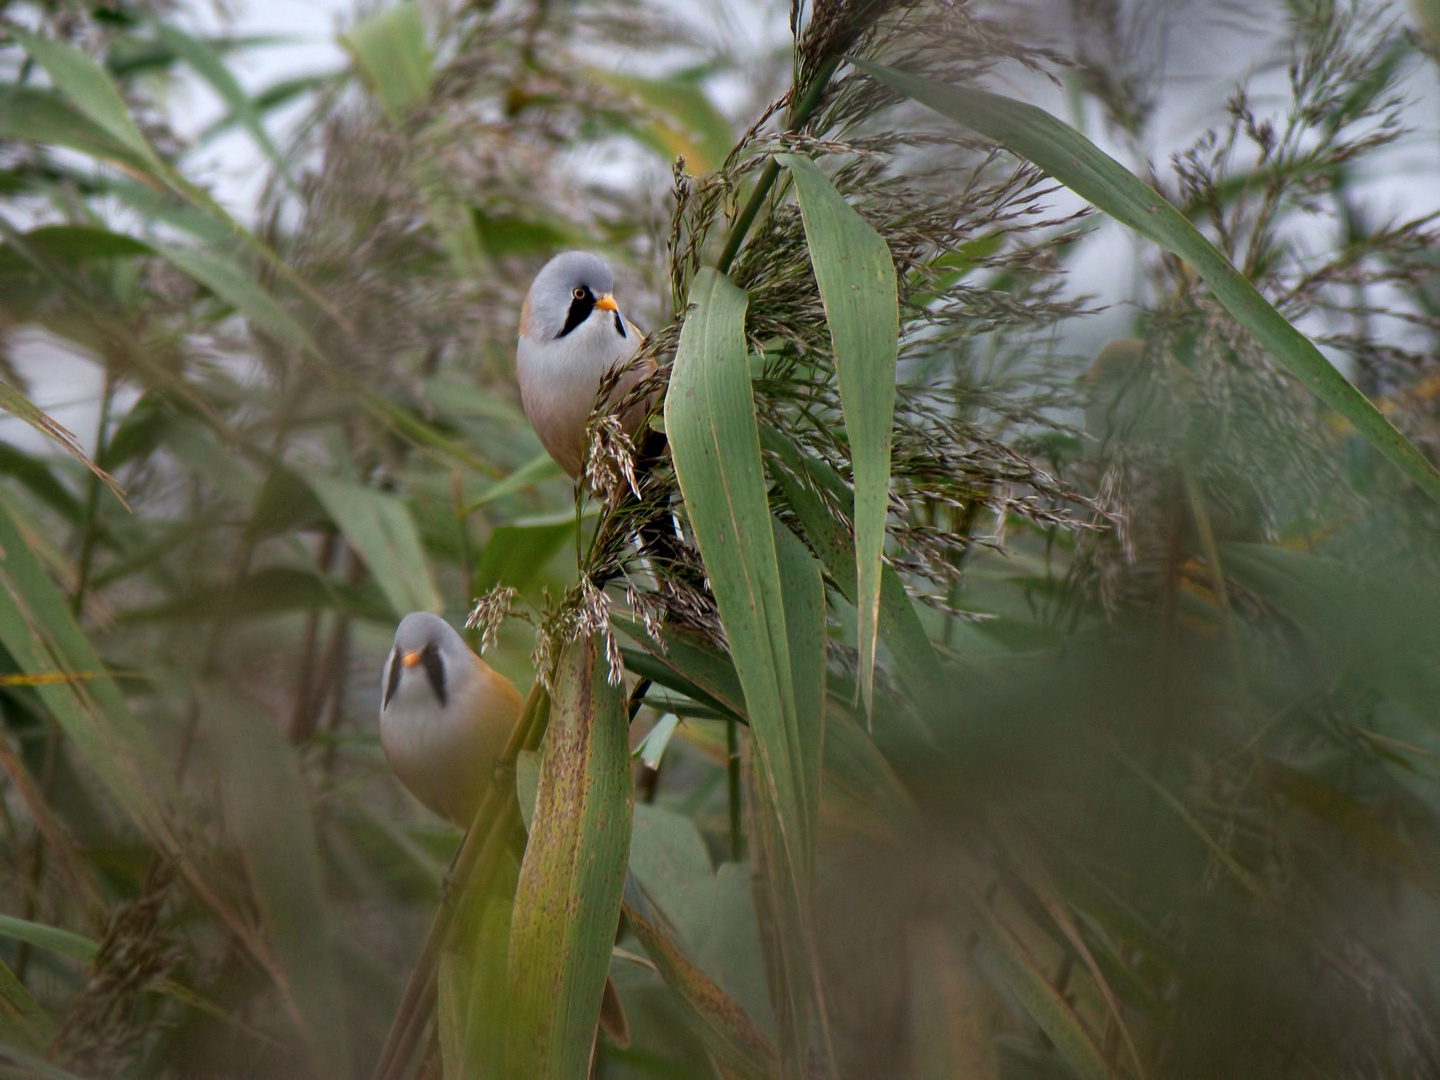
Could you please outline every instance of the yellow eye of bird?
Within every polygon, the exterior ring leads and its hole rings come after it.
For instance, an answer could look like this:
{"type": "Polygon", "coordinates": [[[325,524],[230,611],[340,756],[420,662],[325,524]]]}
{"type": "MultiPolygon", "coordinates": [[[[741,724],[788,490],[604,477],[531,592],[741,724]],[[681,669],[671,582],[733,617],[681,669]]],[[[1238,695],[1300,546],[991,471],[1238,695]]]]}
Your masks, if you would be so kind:
{"type": "Polygon", "coordinates": [[[578,287],[573,290],[573,297],[576,299],[583,299],[586,294],[586,289],[583,287],[578,287]]]}

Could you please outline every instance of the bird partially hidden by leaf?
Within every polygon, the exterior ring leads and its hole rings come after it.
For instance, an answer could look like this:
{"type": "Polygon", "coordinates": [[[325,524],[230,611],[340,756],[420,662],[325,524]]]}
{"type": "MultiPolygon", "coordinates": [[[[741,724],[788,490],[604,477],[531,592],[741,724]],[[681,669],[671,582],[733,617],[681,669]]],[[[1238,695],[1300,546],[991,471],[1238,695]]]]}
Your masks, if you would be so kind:
{"type": "MultiPolygon", "coordinates": [[[[380,721],[381,744],[388,760],[407,789],[429,809],[464,830],[472,826],[485,789],[521,712],[522,698],[515,684],[486,664],[445,620],[429,612],[412,612],[400,622],[383,670],[380,721]]],[[[628,1020],[613,981],[607,978],[600,1016],[600,1027],[623,1049],[630,1041],[628,1020]]]]}

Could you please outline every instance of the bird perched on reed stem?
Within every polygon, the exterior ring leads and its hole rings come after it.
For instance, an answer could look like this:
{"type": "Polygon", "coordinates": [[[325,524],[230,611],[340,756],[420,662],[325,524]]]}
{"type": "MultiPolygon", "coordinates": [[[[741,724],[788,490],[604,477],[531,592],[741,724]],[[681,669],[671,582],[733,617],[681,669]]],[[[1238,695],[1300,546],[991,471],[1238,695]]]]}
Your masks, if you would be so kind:
{"type": "MultiPolygon", "coordinates": [[[[613,294],[614,277],[606,260],[591,252],[569,251],[554,256],[535,277],[521,311],[517,349],[517,376],[525,412],[546,450],[573,479],[580,476],[586,456],[586,425],[603,378],[633,358],[643,341],[643,335],[623,314],[613,294]]],[[[611,399],[618,401],[656,367],[653,361],[635,366],[618,380],[611,399]]],[[[645,403],[636,403],[620,417],[626,435],[633,435],[645,416],[645,403]]]]}
{"type": "MultiPolygon", "coordinates": [[[[381,747],[398,777],[424,806],[465,830],[473,824],[482,794],[492,777],[521,711],[522,697],[512,681],[495,671],[470,649],[458,632],[438,616],[424,611],[411,613],[400,622],[383,670],[380,721],[381,747]]],[[[621,1048],[629,1044],[628,1022],[613,982],[607,978],[599,1024],[621,1048]]]]}

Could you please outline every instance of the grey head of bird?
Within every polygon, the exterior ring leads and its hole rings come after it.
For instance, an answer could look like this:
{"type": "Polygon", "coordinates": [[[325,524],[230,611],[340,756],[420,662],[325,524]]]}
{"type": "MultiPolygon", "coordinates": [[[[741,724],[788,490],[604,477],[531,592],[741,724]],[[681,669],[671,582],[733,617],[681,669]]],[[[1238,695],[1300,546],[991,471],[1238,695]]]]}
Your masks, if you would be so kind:
{"type": "Polygon", "coordinates": [[[383,674],[381,716],[395,708],[420,706],[443,709],[464,689],[466,681],[474,677],[473,655],[461,636],[444,620],[428,611],[410,613],[400,622],[383,674]]]}
{"type": "Polygon", "coordinates": [[[521,336],[538,342],[559,340],[580,332],[626,339],[630,333],[613,295],[614,277],[609,265],[600,255],[583,251],[567,251],[553,257],[539,272],[533,281],[522,310],[520,329],[521,336]]]}

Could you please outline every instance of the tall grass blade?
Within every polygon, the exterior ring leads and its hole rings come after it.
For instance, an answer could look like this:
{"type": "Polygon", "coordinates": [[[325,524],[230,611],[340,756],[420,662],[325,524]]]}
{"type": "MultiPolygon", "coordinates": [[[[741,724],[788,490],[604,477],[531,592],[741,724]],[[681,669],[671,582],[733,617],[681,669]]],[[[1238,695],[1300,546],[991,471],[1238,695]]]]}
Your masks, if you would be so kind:
{"type": "Polygon", "coordinates": [[[633,658],[645,667],[633,669],[660,684],[712,705],[719,711],[745,717],[745,698],[732,662],[711,645],[680,629],[665,629],[659,642],[650,638],[643,626],[618,616],[612,616],[612,625],[621,629],[644,647],[644,654],[626,650],[627,666],[633,658]]]}
{"type": "MultiPolygon", "coordinates": [[[[520,803],[513,778],[519,774],[519,763],[540,744],[551,712],[551,697],[542,683],[533,683],[495,769],[494,782],[486,786],[474,820],[452,862],[450,890],[435,914],[372,1075],[378,1080],[395,1080],[412,1075],[412,1066],[434,1011],[438,965],[455,924],[456,911],[469,907],[472,895],[484,895],[493,887],[497,876],[510,872],[509,846],[517,829],[522,828],[520,803]]],[[[503,1032],[498,1033],[503,1043],[494,1048],[482,1070],[497,1071],[504,1051],[503,1032]]],[[[488,972],[493,957],[481,960],[488,972]]]]}
{"type": "Polygon", "coordinates": [[[456,901],[455,922],[439,962],[438,1018],[445,1055],[445,1075],[468,1078],[499,1077],[502,1073],[508,1012],[507,991],[508,950],[519,871],[518,859],[507,850],[498,857],[495,872],[487,877],[481,888],[468,888],[456,901]]]}
{"type": "Polygon", "coordinates": [[[1030,838],[1018,823],[996,813],[991,818],[991,824],[1017,875],[1034,895],[1076,954],[1081,958],[1090,974],[1112,1020],[1122,1037],[1137,1077],[1144,1080],[1146,1073],[1122,1009],[1105,975],[1071,914],[1069,906],[1044,865],[1030,838]]]}
{"type": "Polygon", "coordinates": [[[235,261],[224,255],[168,243],[155,243],[155,250],[180,270],[211,290],[215,295],[232,306],[257,328],[298,351],[318,352],[307,330],[272,296],[258,285],[235,261]]]}
{"type": "Polygon", "coordinates": [[[535,809],[515,899],[508,968],[506,1075],[517,1078],[545,1076],[563,1080],[583,1080],[587,1074],[619,916],[631,830],[633,792],[628,753],[628,718],[619,688],[608,683],[608,664],[592,637],[568,645],[558,665],[535,809]]]}
{"type": "MultiPolygon", "coordinates": [[[[440,430],[414,413],[369,390],[357,381],[351,381],[348,388],[371,414],[393,428],[398,433],[418,446],[431,448],[484,475],[494,477],[500,475],[499,470],[472,452],[461,443],[444,435],[440,430]]],[[[553,474],[536,466],[536,473],[515,490],[520,490],[550,475],[561,475],[559,466],[545,456],[555,468],[553,474]]]]}
{"type": "Polygon", "coordinates": [[[678,941],[692,953],[708,929],[713,905],[714,873],[706,843],[692,819],[655,805],[642,803],[636,806],[629,863],[630,873],[675,932],[678,941]]]}
{"type": "Polygon", "coordinates": [[[288,163],[268,133],[254,104],[221,57],[210,45],[170,24],[161,24],[156,28],[160,40],[188,63],[220,96],[230,110],[230,115],[243,125],[283,178],[293,189],[294,183],[288,163]]]}
{"type": "Polygon", "coordinates": [[[406,1],[363,20],[340,39],[340,43],[351,55],[362,78],[392,119],[399,120],[427,94],[434,78],[434,57],[426,41],[423,21],[419,5],[406,1]]]}
{"type": "MultiPolygon", "coordinates": [[[[144,726],[130,711],[113,680],[107,677],[54,682],[47,679],[33,689],[89,766],[141,830],[167,850],[179,851],[172,824],[183,817],[177,792],[169,780],[170,773],[144,726]]],[[[0,641],[24,673],[47,676],[54,672],[93,673],[105,670],[102,661],[72,616],[66,601],[28,545],[7,498],[0,498],[0,629],[0,641]]]]}
{"type": "Polygon", "coordinates": [[[1000,1073],[993,1048],[982,1024],[983,1008],[970,983],[970,975],[949,929],[938,922],[925,921],[911,927],[907,935],[907,965],[912,1003],[911,1024],[915,1049],[914,1080],[950,1080],[959,1076],[969,1080],[999,1080],[1000,1073]]]}
{"type": "Polygon", "coordinates": [[[809,883],[816,805],[809,801],[808,746],[820,744],[818,730],[802,731],[779,566],[767,500],[744,334],[747,295],[709,267],[698,274],[691,287],[692,308],[683,327],[665,403],[665,421],[679,482],[726,631],[750,718],[756,785],[763,801],[756,815],[768,841],[769,911],[777,928],[769,955],[776,988],[780,1051],[787,1076],[808,1075],[810,1038],[808,998],[813,970],[809,918],[809,883]]]}
{"type": "MultiPolygon", "coordinates": [[[[99,951],[99,944],[87,937],[56,927],[10,916],[0,915],[0,935],[84,964],[90,964],[99,951]]],[[[152,989],[263,1042],[271,1042],[267,1037],[247,1026],[218,1004],[170,978],[164,978],[153,985],[152,989]]]]}
{"type": "Polygon", "coordinates": [[[34,1053],[42,1053],[53,1029],[53,1022],[10,968],[0,958],[0,1044],[12,1046],[34,1053]]]}
{"type": "MultiPolygon", "coordinates": [[[[854,546],[845,529],[832,516],[817,493],[800,478],[816,483],[812,471],[829,467],[803,454],[771,428],[762,430],[762,443],[786,464],[771,470],[825,570],[847,601],[855,602],[854,546]]],[[[892,658],[900,680],[926,713],[946,705],[950,692],[940,658],[897,572],[882,563],[877,629],[892,658]]]]}
{"type": "Polygon", "coordinates": [[[5,915],[0,915],[0,936],[28,944],[66,958],[88,964],[98,952],[99,944],[84,936],[58,927],[5,915]]]}
{"type": "MultiPolygon", "coordinates": [[[[342,70],[301,76],[279,80],[250,98],[249,111],[259,117],[334,83],[346,73],[342,70]]],[[[207,126],[197,137],[197,144],[203,146],[237,125],[246,121],[232,110],[207,126]]]]}
{"type": "Polygon", "coordinates": [[[1262,902],[1268,902],[1268,895],[1264,883],[1241,864],[1224,844],[1214,836],[1183,801],[1163,783],[1117,746],[1112,749],[1118,761],[1131,771],[1159,797],[1162,803],[1176,815],[1190,832],[1204,845],[1220,866],[1224,868],[1244,890],[1262,902]]]}
{"type": "Polygon", "coordinates": [[[495,528],[484,549],[476,574],[473,591],[475,595],[482,595],[501,583],[523,592],[527,591],[574,534],[576,524],[575,513],[570,511],[535,520],[521,521],[495,528]]]}
{"type": "Polygon", "coordinates": [[[98,465],[86,454],[75,436],[29,400],[26,396],[4,382],[0,382],[0,408],[22,420],[57,443],[68,453],[79,461],[107,486],[119,501],[129,509],[123,491],[113,477],[98,465]]]}
{"type": "Polygon", "coordinates": [[[828,824],[836,821],[853,825],[856,829],[900,839],[910,836],[920,820],[919,808],[865,728],[845,709],[833,703],[826,718],[824,754],[824,819],[828,824]]]}
{"type": "Polygon", "coordinates": [[[675,992],[701,1038],[726,1077],[761,1078],[775,1076],[777,1063],[774,1047],[762,1028],[753,1020],[740,1003],[730,996],[686,954],[666,918],[633,879],[626,886],[624,910],[629,923],[669,988],[675,992]]]}
{"type": "Polygon", "coordinates": [[[539,455],[483,491],[477,499],[462,508],[462,513],[467,514],[496,500],[518,494],[545,482],[564,475],[559,465],[548,453],[542,451],[539,455]]]}
{"type": "Polygon", "coordinates": [[[633,129],[639,139],[662,154],[667,161],[683,156],[689,169],[698,175],[722,168],[734,142],[734,135],[727,120],[711,101],[700,81],[682,77],[654,79],[592,67],[585,72],[589,78],[636,98],[641,106],[641,115],[633,129]],[[644,112],[650,113],[653,118],[645,121],[644,112]]]}
{"type": "MultiPolygon", "coordinates": [[[[393,123],[399,124],[426,98],[435,79],[435,57],[426,42],[424,21],[418,4],[406,2],[371,16],[341,38],[341,44],[350,54],[358,71],[393,123]]],[[[415,164],[415,178],[427,204],[432,225],[449,256],[456,276],[462,278],[480,277],[484,272],[484,253],[477,230],[478,223],[468,204],[449,191],[434,160],[423,155],[415,164]]]]}
{"type": "Polygon", "coordinates": [[[1352,424],[1357,431],[1430,496],[1440,499],[1440,471],[1325,359],[1314,344],[1289,323],[1197,229],[1166,200],[1078,132],[1037,107],[996,94],[950,85],[857,59],[856,67],[893,89],[982,134],[1029,161],[1109,215],[1187,262],[1210,288],[1219,302],[1300,382],[1352,424]]]}
{"type": "Polygon", "coordinates": [[[0,138],[68,148],[115,165],[145,183],[147,192],[164,186],[154,178],[152,163],[144,156],[75,109],[61,94],[46,88],[7,85],[0,88],[0,138]]]}
{"type": "Polygon", "coordinates": [[[772,519],[781,589],[783,600],[796,707],[796,727],[795,752],[803,785],[803,804],[817,817],[821,791],[821,771],[825,736],[826,658],[825,590],[819,565],[799,538],[784,525],[772,519]]]}
{"type": "Polygon", "coordinates": [[[789,169],[794,180],[811,259],[833,345],[838,384],[853,468],[858,628],[861,693],[868,716],[872,711],[883,554],[888,512],[891,440],[899,327],[897,284],[893,262],[885,240],[846,202],[813,160],[789,153],[777,159],[789,169]]]}
{"type": "Polygon", "coordinates": [[[47,73],[54,84],[77,109],[119,143],[161,175],[166,169],[134,122],[116,85],[108,73],[87,55],[70,45],[9,26],[6,30],[47,73]]]}
{"type": "Polygon", "coordinates": [[[1056,1047],[1060,1054],[1082,1080],[1119,1080],[1119,1074],[1113,1069],[1068,1001],[1051,983],[1014,934],[995,915],[983,901],[976,900],[971,906],[986,959],[1005,986],[1056,1047]]]}
{"type": "MultiPolygon", "coordinates": [[[[94,226],[76,225],[49,225],[29,230],[23,234],[24,245],[51,258],[72,262],[93,259],[121,258],[152,253],[150,246],[132,237],[94,226]]],[[[9,243],[0,246],[0,276],[27,272],[35,264],[9,243]]]]}

